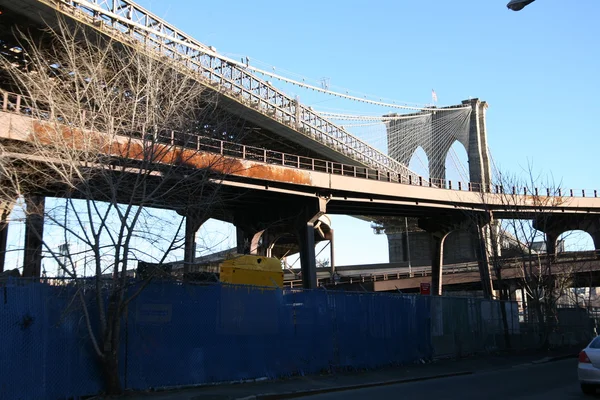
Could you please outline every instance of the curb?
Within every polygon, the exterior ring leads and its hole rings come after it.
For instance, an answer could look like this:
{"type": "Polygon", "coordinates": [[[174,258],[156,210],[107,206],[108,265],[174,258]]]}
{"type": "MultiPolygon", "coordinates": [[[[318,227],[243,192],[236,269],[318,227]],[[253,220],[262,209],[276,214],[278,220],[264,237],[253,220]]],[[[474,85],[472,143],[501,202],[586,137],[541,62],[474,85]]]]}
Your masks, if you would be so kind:
{"type": "Polygon", "coordinates": [[[552,357],[547,361],[549,362],[558,361],[571,358],[578,358],[578,353],[574,353],[576,354],[571,354],[558,356],[552,357]]]}
{"type": "Polygon", "coordinates": [[[473,371],[459,371],[461,372],[450,373],[413,378],[408,378],[393,380],[368,383],[354,385],[340,386],[325,388],[279,393],[268,393],[253,395],[236,399],[237,400],[266,400],[289,399],[320,394],[360,389],[374,387],[423,381],[451,377],[473,374],[473,371]]]}
{"type": "Polygon", "coordinates": [[[550,356],[537,360],[531,362],[531,364],[543,364],[558,361],[564,360],[567,359],[576,358],[579,356],[576,354],[570,354],[566,355],[556,356],[550,357],[550,356]]]}

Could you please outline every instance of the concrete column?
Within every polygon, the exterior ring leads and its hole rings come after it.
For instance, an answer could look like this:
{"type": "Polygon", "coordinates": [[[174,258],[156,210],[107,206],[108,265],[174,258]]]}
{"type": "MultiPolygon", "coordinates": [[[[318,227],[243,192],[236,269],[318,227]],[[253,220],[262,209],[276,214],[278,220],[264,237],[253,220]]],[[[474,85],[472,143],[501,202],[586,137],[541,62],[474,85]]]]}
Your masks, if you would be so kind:
{"type": "Polygon", "coordinates": [[[250,242],[249,254],[256,255],[265,255],[264,246],[261,246],[261,237],[262,239],[265,232],[265,230],[260,230],[262,231],[255,232],[252,236],[250,242]]]}
{"type": "Polygon", "coordinates": [[[2,210],[0,214],[0,273],[4,271],[5,259],[7,243],[7,238],[9,226],[8,225],[8,218],[12,210],[12,205],[5,205],[2,210]]]}
{"type": "Polygon", "coordinates": [[[5,259],[7,243],[8,225],[8,221],[5,219],[0,220],[0,273],[4,271],[5,259]]]}
{"type": "Polygon", "coordinates": [[[268,245],[265,241],[265,230],[254,231],[247,227],[236,226],[237,242],[237,252],[240,254],[266,255],[268,249],[268,245]]]}
{"type": "Polygon", "coordinates": [[[559,235],[558,233],[552,232],[546,232],[545,234],[546,246],[546,251],[547,255],[551,257],[555,257],[557,254],[557,250],[556,246],[559,235]]]}
{"type": "Polygon", "coordinates": [[[314,241],[314,223],[308,220],[300,229],[299,233],[300,255],[303,288],[309,289],[313,289],[317,287],[316,268],[315,239],[314,241]]]}
{"type": "Polygon", "coordinates": [[[330,248],[330,270],[332,281],[335,273],[335,260],[334,255],[335,257],[334,244],[334,230],[330,229],[329,233],[326,235],[326,239],[328,239],[330,243],[329,242],[330,248]]]}
{"type": "Polygon", "coordinates": [[[476,226],[474,235],[475,243],[475,251],[477,259],[481,282],[482,289],[484,298],[489,299],[493,299],[493,283],[489,266],[489,255],[487,249],[486,236],[483,232],[484,228],[480,226],[476,226]]]}
{"type": "Polygon", "coordinates": [[[236,245],[237,249],[236,250],[238,254],[246,254],[246,250],[247,246],[246,239],[247,241],[246,235],[244,231],[240,226],[236,225],[236,245]]]}
{"type": "Polygon", "coordinates": [[[184,275],[190,272],[191,267],[195,261],[196,247],[196,235],[201,225],[208,219],[196,212],[188,212],[186,216],[185,226],[186,230],[185,232],[184,255],[184,275]]]}
{"type": "Polygon", "coordinates": [[[518,300],[516,295],[517,293],[518,288],[516,284],[515,283],[511,283],[508,289],[508,300],[511,301],[516,301],[518,300]]]}
{"type": "Polygon", "coordinates": [[[589,234],[593,237],[592,238],[594,243],[594,247],[596,251],[600,251],[600,231],[597,231],[589,234]]]}
{"type": "Polygon", "coordinates": [[[431,275],[431,295],[436,296],[442,296],[442,281],[443,259],[443,253],[444,241],[447,236],[447,233],[431,233],[432,243],[432,262],[431,266],[432,270],[431,275]]]}
{"type": "Polygon", "coordinates": [[[24,257],[23,274],[24,277],[40,277],[41,273],[43,237],[45,202],[45,197],[41,196],[30,196],[25,199],[26,203],[26,210],[25,245],[24,257]]]}
{"type": "Polygon", "coordinates": [[[303,286],[305,289],[313,289],[317,287],[316,267],[315,238],[314,225],[318,218],[326,212],[326,208],[327,200],[322,198],[317,198],[314,203],[306,205],[303,214],[299,223],[298,235],[300,248],[300,256],[303,286]]]}

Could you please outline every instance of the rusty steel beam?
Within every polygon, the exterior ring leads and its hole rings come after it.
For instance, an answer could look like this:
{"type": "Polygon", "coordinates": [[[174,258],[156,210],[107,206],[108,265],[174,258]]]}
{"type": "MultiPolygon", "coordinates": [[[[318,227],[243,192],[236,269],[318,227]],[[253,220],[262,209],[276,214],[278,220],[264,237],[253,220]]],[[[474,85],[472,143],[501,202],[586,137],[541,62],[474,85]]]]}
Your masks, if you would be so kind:
{"type": "MultiPolygon", "coordinates": [[[[223,175],[222,184],[260,190],[267,190],[304,196],[328,196],[330,212],[354,215],[406,215],[406,210],[416,210],[420,216],[439,210],[456,214],[493,212],[496,218],[516,217],[527,218],[541,213],[578,214],[597,217],[600,213],[600,198],[588,197],[562,197],[545,204],[534,196],[524,195],[513,196],[514,204],[507,204],[503,194],[470,192],[413,185],[341,175],[335,173],[301,169],[243,158],[226,156],[219,152],[215,153],[165,144],[154,143],[158,156],[154,162],[168,164],[184,161],[190,168],[209,168],[223,175]]],[[[48,131],[59,129],[54,123],[32,119],[22,115],[0,112],[0,138],[30,142],[34,140],[44,140],[44,136],[49,137],[48,131]]],[[[144,145],[141,139],[118,137],[104,147],[105,154],[124,159],[141,160],[144,156],[144,145]]],[[[64,128],[64,135],[84,135],[82,130],[64,128]]],[[[95,135],[102,137],[102,133],[85,131],[85,136],[95,135]]],[[[30,154],[14,154],[15,157],[36,157],[30,154]]]]}

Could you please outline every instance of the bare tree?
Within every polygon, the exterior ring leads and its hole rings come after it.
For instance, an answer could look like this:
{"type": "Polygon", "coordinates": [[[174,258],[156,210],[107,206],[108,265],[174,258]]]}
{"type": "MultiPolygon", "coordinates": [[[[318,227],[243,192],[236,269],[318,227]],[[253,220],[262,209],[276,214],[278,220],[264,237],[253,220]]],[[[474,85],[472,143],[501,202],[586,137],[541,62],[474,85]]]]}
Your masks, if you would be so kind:
{"type": "Polygon", "coordinates": [[[74,303],[83,315],[94,350],[103,367],[106,392],[113,395],[122,391],[118,370],[121,321],[130,303],[150,281],[152,275],[142,283],[131,283],[128,273],[138,260],[149,260],[160,266],[173,259],[173,252],[184,245],[184,217],[205,221],[222,203],[220,177],[238,166],[219,154],[201,152],[217,143],[214,138],[232,134],[224,131],[222,117],[216,108],[216,98],[191,76],[173,68],[168,60],[159,55],[140,52],[95,33],[85,26],[59,19],[57,24],[42,32],[16,33],[25,62],[18,64],[7,58],[0,58],[0,72],[11,79],[11,86],[17,93],[6,93],[15,111],[28,121],[12,139],[4,138],[0,144],[0,200],[12,203],[20,195],[28,201],[27,214],[36,213],[45,220],[50,235],[37,231],[46,259],[52,260],[76,288],[74,303]],[[43,201],[29,201],[44,196],[62,198],[45,207],[43,201]],[[92,280],[83,279],[85,269],[92,280]],[[179,212],[158,211],[166,208],[179,212]],[[67,243],[78,243],[70,249],[67,243]],[[98,321],[92,321],[92,315],[97,315],[98,321]]]}
{"type": "MultiPolygon", "coordinates": [[[[542,345],[547,345],[550,331],[557,320],[556,310],[559,299],[566,294],[567,288],[571,285],[574,272],[572,264],[557,263],[554,251],[556,238],[552,238],[535,228],[532,220],[543,226],[553,217],[543,209],[559,207],[565,200],[560,196],[561,189],[551,181],[533,173],[530,165],[526,179],[499,173],[496,178],[497,197],[506,209],[518,211],[525,196],[532,205],[528,214],[521,211],[513,217],[492,222],[487,230],[489,238],[487,248],[491,272],[496,282],[501,300],[510,300],[510,289],[506,280],[518,281],[527,296],[523,301],[527,303],[531,322],[537,324],[539,332],[542,336],[542,345]]],[[[505,334],[509,340],[505,313],[502,314],[505,324],[505,334]]]]}

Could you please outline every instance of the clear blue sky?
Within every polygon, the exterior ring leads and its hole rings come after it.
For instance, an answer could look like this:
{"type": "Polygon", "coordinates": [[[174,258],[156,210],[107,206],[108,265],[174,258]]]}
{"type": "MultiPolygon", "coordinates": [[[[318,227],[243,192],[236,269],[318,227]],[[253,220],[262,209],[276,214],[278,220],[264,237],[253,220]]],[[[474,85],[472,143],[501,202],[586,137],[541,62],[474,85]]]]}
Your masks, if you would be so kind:
{"type": "MultiPolygon", "coordinates": [[[[324,1],[305,0],[301,2],[255,1],[206,2],[195,0],[140,0],[139,3],[205,44],[215,46],[219,52],[237,58],[241,55],[250,57],[251,63],[260,62],[316,80],[327,76],[335,86],[395,100],[425,104],[431,101],[431,88],[435,89],[441,104],[454,104],[470,97],[478,97],[490,104],[487,117],[488,139],[494,160],[500,169],[521,172],[532,162],[536,171],[551,175],[565,187],[599,189],[596,164],[600,135],[595,116],[600,114],[598,105],[600,60],[600,25],[597,20],[600,15],[600,3],[596,0],[538,0],[520,12],[509,11],[505,6],[507,0],[419,1],[324,1]]],[[[336,260],[339,265],[372,262],[387,262],[387,238],[373,235],[368,223],[358,222],[352,218],[334,217],[336,236],[336,260]]]]}
{"type": "MultiPolygon", "coordinates": [[[[523,172],[531,162],[536,171],[552,175],[563,187],[600,189],[597,167],[600,134],[595,117],[600,114],[598,105],[600,60],[600,2],[596,0],[538,0],[520,12],[509,11],[505,6],[508,0],[416,1],[318,1],[286,2],[265,0],[213,2],[194,0],[138,0],[140,4],[205,44],[215,46],[219,52],[237,59],[241,56],[249,56],[254,66],[261,62],[276,67],[276,71],[291,71],[315,81],[327,76],[333,86],[395,100],[423,104],[431,102],[431,90],[435,89],[441,105],[455,104],[470,97],[478,97],[490,104],[487,116],[488,139],[493,158],[503,171],[523,172]]],[[[332,222],[336,233],[336,260],[338,265],[388,261],[387,240],[384,235],[375,236],[368,224],[349,217],[335,217],[332,222]]],[[[222,247],[235,244],[235,230],[217,223],[203,227],[202,236],[208,242],[222,242],[222,247]]],[[[319,100],[274,82],[278,86],[309,104],[315,100],[315,108],[338,105],[319,100]]],[[[364,112],[382,114],[387,111],[364,108],[364,112]]],[[[345,104],[360,113],[364,106],[345,104]]]]}

